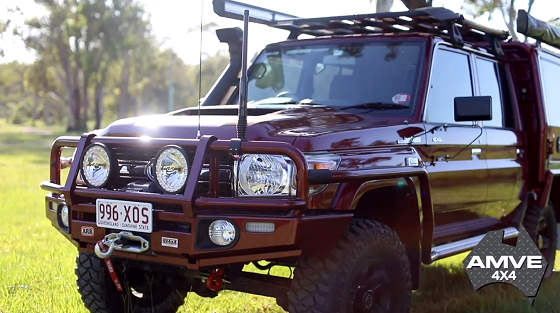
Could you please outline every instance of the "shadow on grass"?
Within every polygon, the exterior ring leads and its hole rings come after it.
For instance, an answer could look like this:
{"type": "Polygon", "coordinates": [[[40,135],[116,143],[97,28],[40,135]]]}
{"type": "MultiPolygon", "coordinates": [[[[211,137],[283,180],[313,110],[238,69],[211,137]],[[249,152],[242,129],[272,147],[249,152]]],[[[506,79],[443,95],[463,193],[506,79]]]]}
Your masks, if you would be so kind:
{"type": "Polygon", "coordinates": [[[421,286],[413,295],[413,304],[412,313],[440,312],[445,313],[472,313],[477,312],[484,313],[505,312],[512,313],[537,312],[560,313],[560,298],[557,293],[560,288],[560,273],[543,282],[533,306],[532,307],[521,291],[511,285],[503,284],[494,284],[475,291],[461,263],[451,265],[435,265],[424,267],[421,286]]]}

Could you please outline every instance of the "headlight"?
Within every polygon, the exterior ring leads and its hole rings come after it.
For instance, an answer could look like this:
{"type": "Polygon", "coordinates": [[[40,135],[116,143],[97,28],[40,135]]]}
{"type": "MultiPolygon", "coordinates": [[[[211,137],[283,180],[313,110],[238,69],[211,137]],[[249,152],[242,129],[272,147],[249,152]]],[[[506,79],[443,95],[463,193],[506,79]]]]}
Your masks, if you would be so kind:
{"type": "Polygon", "coordinates": [[[112,169],[111,159],[109,151],[103,144],[95,143],[87,147],[84,154],[81,166],[81,175],[86,184],[91,187],[96,187],[98,188],[103,186],[110,180],[112,169]]]}
{"type": "Polygon", "coordinates": [[[157,154],[155,159],[153,173],[155,173],[155,181],[162,191],[169,193],[178,193],[185,187],[189,169],[186,154],[184,150],[177,146],[166,146],[157,154]]]}
{"type": "MultiPolygon", "coordinates": [[[[287,157],[279,155],[266,155],[248,154],[242,156],[236,164],[237,176],[238,196],[291,196],[295,195],[297,183],[295,169],[293,161],[287,157]]],[[[334,170],[338,168],[341,160],[339,156],[328,153],[315,153],[306,155],[309,169],[327,169],[334,170]]],[[[309,191],[311,196],[315,195],[325,190],[328,185],[311,185],[309,191]]]]}
{"type": "Polygon", "coordinates": [[[252,196],[264,196],[281,195],[288,196],[291,194],[290,185],[292,168],[291,161],[283,156],[275,155],[246,154],[242,156],[238,163],[238,187],[239,195],[252,196]]]}
{"type": "Polygon", "coordinates": [[[209,237],[214,244],[221,246],[226,246],[234,242],[236,238],[236,231],[235,227],[231,222],[224,220],[216,220],[210,224],[209,229],[209,237]]]}

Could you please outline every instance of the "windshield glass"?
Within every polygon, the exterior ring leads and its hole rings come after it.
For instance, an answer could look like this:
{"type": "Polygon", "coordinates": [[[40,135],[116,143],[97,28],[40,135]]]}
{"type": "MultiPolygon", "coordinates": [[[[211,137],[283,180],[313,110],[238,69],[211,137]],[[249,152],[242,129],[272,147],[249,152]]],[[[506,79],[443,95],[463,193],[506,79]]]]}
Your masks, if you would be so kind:
{"type": "MultiPolygon", "coordinates": [[[[420,68],[422,62],[424,43],[419,41],[384,40],[366,41],[362,40],[358,41],[300,45],[291,47],[280,47],[268,48],[259,55],[251,69],[248,86],[248,102],[257,105],[261,104],[266,105],[288,103],[306,103],[331,106],[340,108],[353,106],[351,109],[373,111],[374,113],[387,114],[409,115],[416,101],[420,68]]],[[[238,95],[234,102],[238,103],[238,95]]]]}

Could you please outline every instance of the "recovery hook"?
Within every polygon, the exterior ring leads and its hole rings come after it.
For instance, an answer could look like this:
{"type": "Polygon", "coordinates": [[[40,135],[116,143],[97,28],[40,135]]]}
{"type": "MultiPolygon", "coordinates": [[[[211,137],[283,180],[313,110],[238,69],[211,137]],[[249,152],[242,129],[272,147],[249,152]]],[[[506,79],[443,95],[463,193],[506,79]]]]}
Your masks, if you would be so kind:
{"type": "Polygon", "coordinates": [[[223,276],[225,272],[226,271],[222,268],[218,269],[213,272],[209,274],[208,278],[206,281],[206,285],[209,290],[216,292],[221,291],[223,288],[223,276]]]}
{"type": "Polygon", "coordinates": [[[110,258],[116,250],[135,253],[140,253],[149,249],[149,242],[145,239],[139,236],[134,235],[129,232],[123,231],[119,233],[112,233],[105,236],[102,240],[98,241],[94,248],[95,253],[99,258],[104,260],[112,280],[119,292],[123,292],[123,288],[114,266],[110,258]]]}
{"type": "Polygon", "coordinates": [[[118,276],[112,261],[109,256],[113,253],[114,249],[114,242],[111,242],[110,246],[107,246],[104,242],[104,240],[101,240],[96,243],[95,249],[96,255],[103,259],[108,270],[111,278],[117,290],[121,292],[124,290],[121,282],[118,276]],[[105,257],[101,257],[97,250],[104,256],[105,257]]]}

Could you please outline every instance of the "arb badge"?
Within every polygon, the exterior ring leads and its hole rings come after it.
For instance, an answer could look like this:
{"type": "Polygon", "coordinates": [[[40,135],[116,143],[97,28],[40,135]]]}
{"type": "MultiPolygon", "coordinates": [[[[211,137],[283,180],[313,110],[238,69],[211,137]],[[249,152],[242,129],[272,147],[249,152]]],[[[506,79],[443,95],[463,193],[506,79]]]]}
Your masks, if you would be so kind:
{"type": "Polygon", "coordinates": [[[489,232],[465,259],[463,263],[473,286],[477,290],[485,286],[495,283],[504,283],[512,285],[516,287],[528,297],[532,304],[539,289],[548,264],[536,245],[532,240],[526,230],[521,226],[516,246],[512,246],[503,242],[503,230],[489,232]]]}

